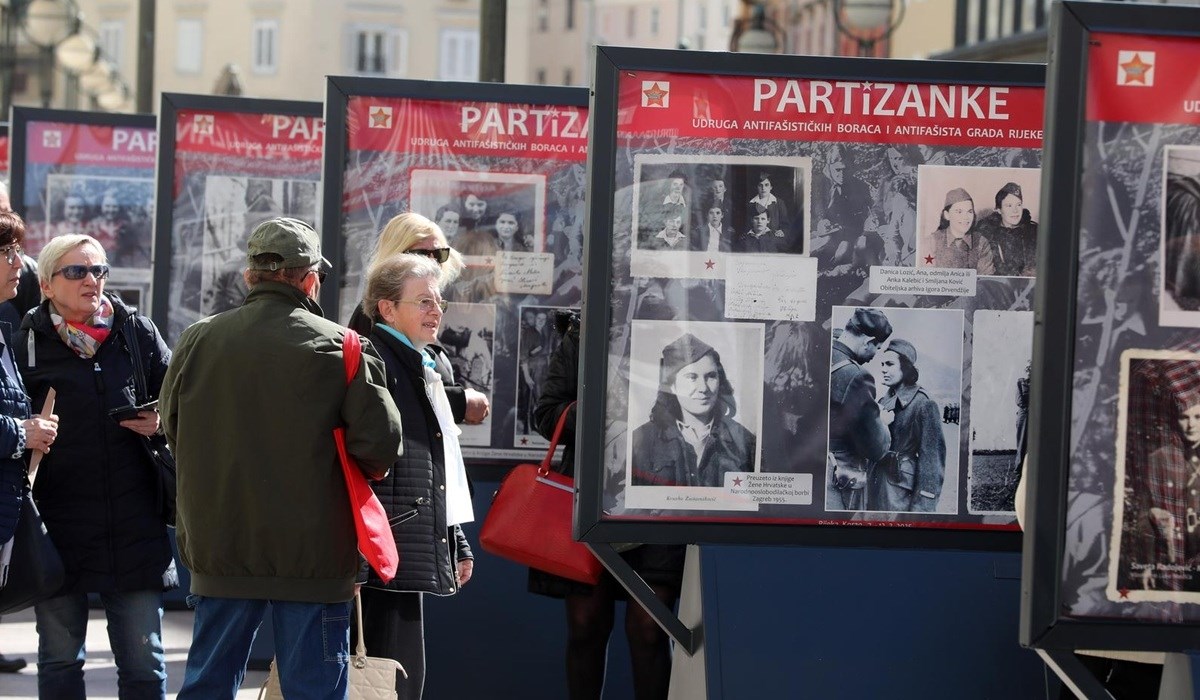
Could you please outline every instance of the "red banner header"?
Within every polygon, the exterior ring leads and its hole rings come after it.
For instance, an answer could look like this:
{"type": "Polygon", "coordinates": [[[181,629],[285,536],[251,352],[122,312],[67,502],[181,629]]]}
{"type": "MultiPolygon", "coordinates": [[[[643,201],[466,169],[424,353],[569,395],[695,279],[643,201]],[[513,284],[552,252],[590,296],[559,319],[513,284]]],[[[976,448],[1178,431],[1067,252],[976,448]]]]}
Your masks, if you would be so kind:
{"type": "Polygon", "coordinates": [[[619,128],[622,135],[746,138],[777,140],[878,142],[1040,148],[1042,144],[1044,89],[1040,87],[875,82],[743,77],[623,71],[620,78],[619,128]]]}
{"type": "Polygon", "coordinates": [[[587,154],[588,113],[585,107],[484,102],[419,100],[405,98],[351,97],[347,109],[348,147],[353,150],[391,151],[395,152],[518,157],[584,162],[587,154]]]}
{"type": "Polygon", "coordinates": [[[154,128],[143,128],[46,122],[29,122],[27,130],[27,160],[31,163],[141,168],[154,168],[157,149],[157,134],[154,128]]]}
{"type": "Polygon", "coordinates": [[[1193,37],[1172,37],[1125,34],[1093,33],[1090,40],[1087,73],[1087,120],[1094,121],[1189,124],[1200,124],[1200,73],[1195,69],[1200,63],[1200,39],[1193,37]]]}
{"type": "Polygon", "coordinates": [[[214,153],[239,156],[279,159],[304,159],[319,160],[322,156],[324,137],[324,119],[317,117],[287,115],[190,110],[179,110],[176,119],[176,152],[214,153]]]}

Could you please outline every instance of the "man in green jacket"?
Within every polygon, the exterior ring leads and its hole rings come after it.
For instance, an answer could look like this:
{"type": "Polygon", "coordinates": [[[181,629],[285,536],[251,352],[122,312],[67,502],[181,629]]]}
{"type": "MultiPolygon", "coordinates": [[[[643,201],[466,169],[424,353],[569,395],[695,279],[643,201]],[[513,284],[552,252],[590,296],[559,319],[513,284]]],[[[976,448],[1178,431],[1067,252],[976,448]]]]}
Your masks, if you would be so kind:
{"type": "Polygon", "coordinates": [[[196,596],[194,633],[180,698],[233,698],[243,678],[250,648],[268,603],[272,604],[277,665],[285,697],[345,699],[349,645],[349,600],[353,597],[358,560],[354,520],[331,432],[344,425],[348,451],[369,478],[382,478],[401,453],[401,418],[385,386],[385,366],[366,342],[357,376],[347,385],[342,357],[343,327],[323,318],[315,300],[329,264],[321,255],[318,233],[299,219],[275,218],[256,226],[247,244],[248,268],[244,273],[250,292],[243,306],[203,319],[183,332],[164,380],[160,407],[164,429],[178,462],[178,542],[183,562],[192,573],[191,592],[196,596]]]}

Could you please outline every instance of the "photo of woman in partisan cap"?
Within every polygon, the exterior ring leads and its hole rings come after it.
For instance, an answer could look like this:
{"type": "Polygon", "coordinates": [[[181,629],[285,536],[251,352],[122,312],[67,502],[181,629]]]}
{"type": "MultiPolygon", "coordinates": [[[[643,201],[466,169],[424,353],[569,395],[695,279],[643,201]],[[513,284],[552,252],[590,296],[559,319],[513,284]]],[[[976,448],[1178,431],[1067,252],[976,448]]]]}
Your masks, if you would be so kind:
{"type": "Polygon", "coordinates": [[[995,196],[995,209],[979,222],[977,231],[980,236],[986,238],[991,247],[995,274],[1002,276],[1020,276],[1031,277],[1036,274],[1036,245],[1038,225],[1025,205],[1021,186],[1014,182],[1008,182],[998,190],[995,196]]]}
{"type": "Polygon", "coordinates": [[[632,485],[698,486],[718,487],[723,485],[725,472],[754,472],[756,436],[734,419],[736,408],[733,388],[728,379],[719,354],[714,348],[690,333],[686,333],[662,349],[657,397],[650,411],[650,420],[634,431],[632,451],[632,485]]]}
{"type": "Polygon", "coordinates": [[[990,243],[975,230],[976,216],[973,199],[965,189],[958,187],[947,192],[937,228],[930,236],[932,244],[928,250],[922,250],[919,256],[925,266],[945,268],[961,268],[976,269],[979,275],[994,275],[995,271],[990,243]]]}

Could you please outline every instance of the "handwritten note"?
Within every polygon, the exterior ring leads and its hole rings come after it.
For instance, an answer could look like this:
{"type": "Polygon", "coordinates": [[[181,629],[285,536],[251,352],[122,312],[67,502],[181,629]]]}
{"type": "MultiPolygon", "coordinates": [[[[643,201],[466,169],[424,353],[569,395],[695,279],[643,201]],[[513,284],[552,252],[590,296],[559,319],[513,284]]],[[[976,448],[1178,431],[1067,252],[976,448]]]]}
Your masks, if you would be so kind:
{"type": "Polygon", "coordinates": [[[729,255],[725,257],[726,269],[726,289],[725,314],[726,318],[772,320],[813,321],[816,315],[817,259],[792,255],[729,255]]]}
{"type": "Polygon", "coordinates": [[[494,270],[496,291],[501,293],[520,294],[536,294],[543,295],[552,293],[554,258],[553,253],[512,253],[498,252],[495,256],[495,266],[494,270]]]}
{"type": "Polygon", "coordinates": [[[869,289],[872,294],[938,295],[945,296],[976,296],[976,270],[970,269],[923,267],[918,268],[871,266],[869,289]]]}

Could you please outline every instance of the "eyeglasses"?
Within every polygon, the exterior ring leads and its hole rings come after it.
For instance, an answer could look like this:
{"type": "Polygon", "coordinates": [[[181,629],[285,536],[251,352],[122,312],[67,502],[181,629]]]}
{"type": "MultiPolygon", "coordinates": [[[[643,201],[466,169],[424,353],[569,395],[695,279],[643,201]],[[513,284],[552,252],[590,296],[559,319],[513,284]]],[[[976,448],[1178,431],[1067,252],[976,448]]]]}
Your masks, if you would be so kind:
{"type": "Polygon", "coordinates": [[[88,266],[84,265],[66,265],[52,273],[52,277],[56,275],[62,274],[65,279],[76,281],[84,279],[89,273],[99,280],[105,279],[109,276],[110,267],[106,264],[88,266]]]}
{"type": "Polygon", "coordinates": [[[21,261],[22,247],[18,244],[14,243],[0,248],[0,256],[10,265],[16,264],[16,263],[21,261]]]}
{"type": "Polygon", "coordinates": [[[324,270],[318,269],[313,269],[309,271],[317,275],[320,283],[323,284],[326,279],[328,272],[324,270]]]}
{"type": "Polygon", "coordinates": [[[446,247],[429,249],[409,249],[406,253],[428,257],[439,263],[444,263],[450,258],[450,248],[446,247]]]}
{"type": "Polygon", "coordinates": [[[394,303],[399,303],[414,304],[419,306],[421,312],[426,314],[431,313],[436,309],[444,313],[448,307],[448,302],[444,300],[436,300],[432,298],[425,298],[416,300],[393,300],[394,303]]]}

